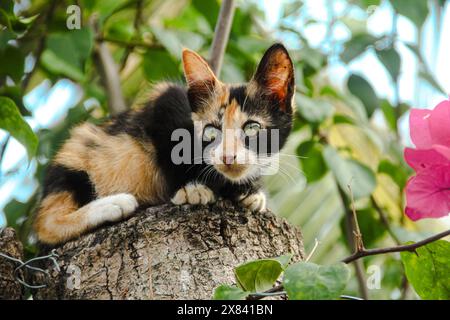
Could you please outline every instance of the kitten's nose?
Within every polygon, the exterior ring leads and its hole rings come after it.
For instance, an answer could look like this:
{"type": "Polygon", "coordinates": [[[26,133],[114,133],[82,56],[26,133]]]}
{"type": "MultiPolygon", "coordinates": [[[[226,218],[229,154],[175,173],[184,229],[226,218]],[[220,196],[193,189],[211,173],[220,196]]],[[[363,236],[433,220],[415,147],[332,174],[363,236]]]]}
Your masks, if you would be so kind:
{"type": "Polygon", "coordinates": [[[235,162],[236,156],[237,155],[223,155],[222,158],[223,163],[226,165],[231,165],[235,162]]]}

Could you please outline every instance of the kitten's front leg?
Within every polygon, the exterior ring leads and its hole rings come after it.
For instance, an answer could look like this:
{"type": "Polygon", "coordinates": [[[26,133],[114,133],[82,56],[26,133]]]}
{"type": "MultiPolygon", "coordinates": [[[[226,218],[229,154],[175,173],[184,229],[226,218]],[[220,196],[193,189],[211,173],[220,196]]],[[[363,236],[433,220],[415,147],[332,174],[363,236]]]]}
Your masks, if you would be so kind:
{"type": "Polygon", "coordinates": [[[183,187],[178,190],[172,198],[171,202],[176,205],[189,204],[201,204],[205,205],[209,203],[215,202],[215,197],[213,191],[208,187],[202,184],[198,183],[189,183],[183,187]]]}
{"type": "Polygon", "coordinates": [[[254,212],[262,212],[266,210],[266,197],[265,193],[260,190],[256,192],[248,194],[249,195],[244,195],[239,198],[239,201],[242,206],[254,212]]]}

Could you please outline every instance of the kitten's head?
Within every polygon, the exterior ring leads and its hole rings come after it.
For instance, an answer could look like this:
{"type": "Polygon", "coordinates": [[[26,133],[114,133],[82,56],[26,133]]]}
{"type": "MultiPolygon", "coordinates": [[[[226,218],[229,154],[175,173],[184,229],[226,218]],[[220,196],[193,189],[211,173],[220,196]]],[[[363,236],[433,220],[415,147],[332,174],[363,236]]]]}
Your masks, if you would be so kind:
{"type": "Polygon", "coordinates": [[[238,183],[242,183],[257,177],[266,171],[274,168],[276,164],[276,155],[283,146],[291,129],[293,113],[293,98],[295,89],[293,64],[285,47],[280,44],[275,44],[266,51],[253,77],[248,83],[240,85],[225,84],[219,81],[203,58],[194,52],[187,49],[183,51],[183,64],[188,87],[188,95],[197,136],[203,141],[203,160],[224,177],[229,180],[238,183]]]}

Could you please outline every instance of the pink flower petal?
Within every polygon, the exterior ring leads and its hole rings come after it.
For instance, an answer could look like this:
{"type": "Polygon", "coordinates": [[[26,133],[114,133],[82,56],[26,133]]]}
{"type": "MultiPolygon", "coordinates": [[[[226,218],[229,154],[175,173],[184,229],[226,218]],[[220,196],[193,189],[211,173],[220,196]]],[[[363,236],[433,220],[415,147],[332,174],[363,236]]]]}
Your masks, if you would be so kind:
{"type": "Polygon", "coordinates": [[[450,212],[450,164],[446,165],[439,165],[431,166],[422,170],[414,177],[410,178],[406,186],[406,199],[407,203],[405,211],[406,215],[413,221],[425,218],[437,218],[445,216],[450,212]]]}
{"type": "Polygon", "coordinates": [[[450,101],[446,100],[437,105],[431,113],[430,117],[428,118],[429,130],[433,144],[437,144],[446,146],[450,148],[450,101]]]}
{"type": "Polygon", "coordinates": [[[410,119],[410,131],[411,139],[414,144],[417,148],[422,148],[429,149],[433,143],[432,142],[428,121],[431,114],[431,110],[423,109],[411,109],[410,116],[409,121],[410,119]]]}
{"type": "Polygon", "coordinates": [[[450,147],[445,146],[441,145],[433,145],[432,149],[436,150],[438,152],[445,157],[450,160],[450,147]]]}
{"type": "Polygon", "coordinates": [[[413,168],[417,172],[431,166],[438,165],[443,165],[450,164],[450,149],[446,147],[442,146],[433,146],[432,149],[421,150],[409,148],[405,148],[404,153],[404,157],[409,166],[413,168]]]}

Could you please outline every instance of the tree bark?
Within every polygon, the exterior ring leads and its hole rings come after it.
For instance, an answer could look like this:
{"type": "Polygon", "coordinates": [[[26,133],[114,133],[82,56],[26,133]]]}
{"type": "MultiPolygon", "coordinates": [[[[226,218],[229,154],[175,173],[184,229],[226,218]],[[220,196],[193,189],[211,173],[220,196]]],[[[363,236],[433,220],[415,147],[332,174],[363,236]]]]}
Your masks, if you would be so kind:
{"type": "MultiPolygon", "coordinates": [[[[15,280],[14,271],[19,264],[0,255],[0,300],[16,300],[24,298],[24,289],[20,283],[15,280]]],[[[7,255],[10,257],[23,261],[23,246],[17,238],[15,230],[12,228],[5,228],[0,230],[0,253],[7,255]]],[[[19,271],[18,277],[19,276],[23,277],[23,271],[19,271]]]]}
{"type": "Polygon", "coordinates": [[[271,212],[259,213],[251,213],[228,203],[220,202],[209,207],[201,206],[185,206],[179,207],[164,205],[142,209],[139,213],[128,220],[117,224],[103,227],[91,233],[56,248],[61,271],[57,272],[49,262],[45,266],[51,274],[46,279],[39,273],[35,281],[48,284],[46,288],[37,290],[34,294],[34,299],[210,299],[217,285],[234,283],[233,267],[249,260],[274,257],[292,252],[294,262],[304,258],[302,238],[299,230],[271,212]]]}

